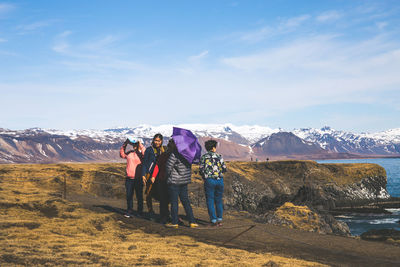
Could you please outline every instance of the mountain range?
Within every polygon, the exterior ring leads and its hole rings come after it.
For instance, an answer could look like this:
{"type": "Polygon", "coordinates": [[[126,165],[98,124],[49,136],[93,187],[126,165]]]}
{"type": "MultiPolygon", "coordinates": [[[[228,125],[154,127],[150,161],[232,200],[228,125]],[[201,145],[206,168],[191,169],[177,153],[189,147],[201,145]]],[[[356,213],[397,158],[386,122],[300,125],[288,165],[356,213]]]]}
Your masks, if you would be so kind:
{"type": "MultiPolygon", "coordinates": [[[[230,124],[184,124],[176,127],[190,129],[198,137],[202,146],[207,139],[213,138],[219,141],[218,151],[228,160],[254,160],[279,159],[325,159],[371,157],[400,157],[400,128],[374,133],[354,133],[337,130],[328,127],[324,127],[320,129],[310,128],[297,129],[289,131],[261,126],[237,126],[230,124]]],[[[157,133],[162,133],[167,141],[172,133],[173,125],[152,126],[148,125],[141,125],[133,128],[122,127],[100,130],[70,130],[66,131],[50,129],[33,128],[24,130],[12,130],[0,128],[0,163],[40,163],[102,161],[112,162],[120,161],[118,151],[123,141],[128,137],[143,139],[146,146],[150,145],[152,136],[157,133]]]]}

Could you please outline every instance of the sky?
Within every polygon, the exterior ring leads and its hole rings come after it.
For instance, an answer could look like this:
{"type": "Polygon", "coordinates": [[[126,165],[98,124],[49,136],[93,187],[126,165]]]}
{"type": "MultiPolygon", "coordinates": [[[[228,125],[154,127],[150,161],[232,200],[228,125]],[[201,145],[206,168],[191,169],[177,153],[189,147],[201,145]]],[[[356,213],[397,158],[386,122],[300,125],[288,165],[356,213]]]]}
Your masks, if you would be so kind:
{"type": "Polygon", "coordinates": [[[287,129],[330,126],[338,130],[357,132],[376,132],[400,127],[400,0],[358,1],[337,0],[203,1],[128,1],[76,0],[60,1],[44,0],[6,1],[0,0],[0,128],[23,129],[35,127],[57,129],[105,129],[119,126],[134,127],[143,124],[151,125],[193,123],[249,125],[258,125],[287,129]]]}

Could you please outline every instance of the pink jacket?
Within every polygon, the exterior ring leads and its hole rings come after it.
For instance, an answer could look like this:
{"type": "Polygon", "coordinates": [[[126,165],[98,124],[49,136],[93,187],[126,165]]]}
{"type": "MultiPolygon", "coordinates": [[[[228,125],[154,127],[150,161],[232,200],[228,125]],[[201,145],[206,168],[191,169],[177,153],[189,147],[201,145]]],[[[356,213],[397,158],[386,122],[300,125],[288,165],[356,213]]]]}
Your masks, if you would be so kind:
{"type": "Polygon", "coordinates": [[[125,150],[123,146],[120,149],[120,157],[126,159],[127,159],[127,163],[126,172],[128,177],[132,179],[134,179],[136,174],[137,175],[141,175],[141,172],[142,162],[141,158],[143,158],[145,151],[145,147],[141,144],[139,144],[139,149],[138,153],[140,153],[140,158],[137,153],[138,152],[132,152],[127,155],[124,150],[125,150]]]}

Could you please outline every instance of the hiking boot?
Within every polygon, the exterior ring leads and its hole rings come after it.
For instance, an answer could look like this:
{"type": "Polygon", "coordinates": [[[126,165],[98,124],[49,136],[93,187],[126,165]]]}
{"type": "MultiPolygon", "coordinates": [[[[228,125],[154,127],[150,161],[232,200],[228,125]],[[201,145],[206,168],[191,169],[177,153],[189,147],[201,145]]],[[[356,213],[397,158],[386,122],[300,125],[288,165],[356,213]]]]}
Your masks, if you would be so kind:
{"type": "Polygon", "coordinates": [[[165,224],[170,221],[168,217],[161,217],[159,221],[161,224],[165,224]]]}
{"type": "Polygon", "coordinates": [[[128,218],[132,218],[133,216],[133,211],[131,210],[127,210],[127,211],[124,215],[124,217],[128,218]]]}
{"type": "Polygon", "coordinates": [[[179,227],[178,224],[166,223],[165,226],[169,228],[173,228],[177,229],[179,227]]]}
{"type": "Polygon", "coordinates": [[[190,223],[190,228],[197,228],[199,225],[196,223],[190,223]]]}
{"type": "Polygon", "coordinates": [[[125,213],[124,216],[124,217],[128,218],[132,218],[133,216],[133,215],[129,213],[125,213]]]}

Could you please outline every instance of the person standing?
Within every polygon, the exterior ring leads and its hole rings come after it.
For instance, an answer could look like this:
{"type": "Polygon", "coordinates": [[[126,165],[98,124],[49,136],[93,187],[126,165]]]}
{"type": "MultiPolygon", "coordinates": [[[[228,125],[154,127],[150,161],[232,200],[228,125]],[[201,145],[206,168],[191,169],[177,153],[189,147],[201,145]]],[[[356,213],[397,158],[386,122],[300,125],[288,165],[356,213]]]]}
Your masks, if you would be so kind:
{"type": "Polygon", "coordinates": [[[120,149],[120,157],[126,159],[127,163],[126,168],[126,178],[125,183],[126,193],[127,207],[127,211],[124,216],[129,218],[133,216],[133,198],[134,192],[136,193],[137,205],[137,211],[139,216],[141,216],[143,212],[143,183],[141,177],[142,162],[145,151],[144,147],[140,141],[136,141],[132,139],[127,139],[123,144],[120,149]],[[126,148],[128,144],[132,145],[133,150],[126,152],[126,148]]]}
{"type": "Polygon", "coordinates": [[[188,184],[191,183],[191,164],[179,153],[173,140],[171,138],[171,144],[168,145],[171,147],[171,153],[166,163],[166,172],[167,178],[168,190],[171,206],[171,223],[167,223],[166,226],[173,228],[178,228],[178,196],[185,210],[187,216],[189,220],[189,227],[194,228],[199,227],[195,220],[190,202],[188,195],[188,184]]]}
{"type": "Polygon", "coordinates": [[[221,155],[216,153],[217,141],[213,140],[209,140],[205,142],[205,146],[207,153],[202,156],[200,160],[200,164],[199,169],[204,181],[204,187],[208,212],[212,226],[222,226],[223,208],[223,198],[222,200],[224,190],[223,173],[227,171],[226,165],[221,155]]]}
{"type": "Polygon", "coordinates": [[[168,187],[167,182],[166,167],[166,163],[170,155],[171,151],[172,139],[168,143],[166,151],[159,156],[153,172],[151,176],[151,183],[153,183],[160,203],[160,222],[164,224],[168,222],[170,214],[168,206],[169,204],[168,187]]]}
{"type": "MultiPolygon", "coordinates": [[[[147,187],[152,187],[151,180],[149,179],[154,170],[155,166],[160,155],[165,152],[165,148],[162,146],[163,142],[163,136],[158,132],[153,138],[151,146],[147,148],[144,155],[143,166],[141,173],[143,182],[147,187]]],[[[146,203],[151,219],[154,215],[154,212],[152,202],[152,193],[153,188],[146,188],[146,203]]]]}

